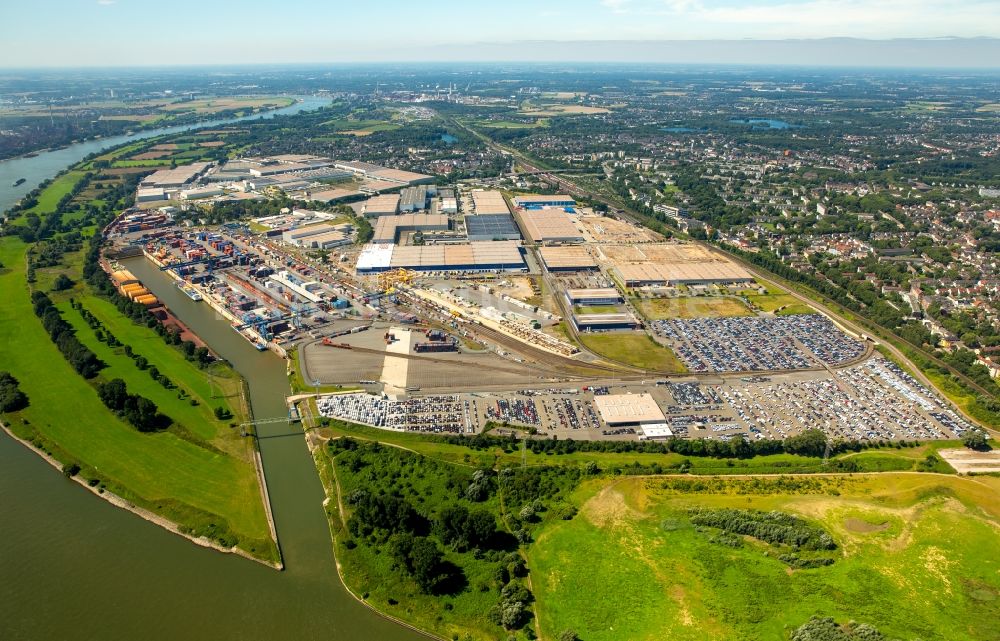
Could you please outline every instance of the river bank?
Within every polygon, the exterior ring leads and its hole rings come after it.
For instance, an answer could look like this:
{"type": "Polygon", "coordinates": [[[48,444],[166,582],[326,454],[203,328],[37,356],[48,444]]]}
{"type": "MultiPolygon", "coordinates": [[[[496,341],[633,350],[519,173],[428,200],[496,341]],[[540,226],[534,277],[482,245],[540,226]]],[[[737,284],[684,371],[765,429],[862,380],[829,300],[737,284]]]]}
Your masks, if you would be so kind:
{"type": "Polygon", "coordinates": [[[109,491],[100,489],[96,486],[91,486],[77,475],[69,476],[65,474],[63,464],[48,453],[14,433],[4,422],[0,420],[0,428],[14,440],[38,456],[48,464],[68,478],[96,496],[117,507],[133,513],[141,518],[185,539],[197,545],[224,553],[237,555],[269,567],[281,570],[283,566],[282,562],[274,563],[255,557],[249,553],[235,546],[231,547],[225,547],[205,537],[196,537],[183,531],[179,524],[140,507],[109,491]]]}

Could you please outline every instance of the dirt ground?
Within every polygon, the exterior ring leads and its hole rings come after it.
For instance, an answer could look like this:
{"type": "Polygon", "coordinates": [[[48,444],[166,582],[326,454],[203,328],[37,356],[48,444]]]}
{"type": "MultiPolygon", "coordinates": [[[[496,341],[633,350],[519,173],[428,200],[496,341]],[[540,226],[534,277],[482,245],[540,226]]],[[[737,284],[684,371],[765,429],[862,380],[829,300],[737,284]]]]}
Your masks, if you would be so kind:
{"type": "Polygon", "coordinates": [[[989,472],[1000,472],[1000,450],[994,450],[983,452],[963,448],[959,449],[939,450],[938,452],[959,474],[966,474],[972,472],[982,473],[989,472]]]}

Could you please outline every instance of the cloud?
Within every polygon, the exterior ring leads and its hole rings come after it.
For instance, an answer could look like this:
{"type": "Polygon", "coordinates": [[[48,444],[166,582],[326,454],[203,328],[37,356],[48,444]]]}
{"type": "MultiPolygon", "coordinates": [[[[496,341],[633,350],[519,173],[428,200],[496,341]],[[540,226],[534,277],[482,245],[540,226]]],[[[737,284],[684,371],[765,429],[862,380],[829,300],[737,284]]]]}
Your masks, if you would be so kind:
{"type": "Polygon", "coordinates": [[[875,38],[960,36],[971,37],[994,37],[1000,34],[1000,3],[995,0],[666,0],[601,0],[602,5],[631,24],[620,24],[620,36],[655,38],[799,38],[852,37],[875,38]]]}
{"type": "Polygon", "coordinates": [[[116,0],[97,0],[97,4],[103,6],[109,6],[115,4],[116,4],[116,0]]]}
{"type": "Polygon", "coordinates": [[[628,13],[628,8],[627,6],[631,0],[601,0],[601,4],[615,13],[628,13]]]}

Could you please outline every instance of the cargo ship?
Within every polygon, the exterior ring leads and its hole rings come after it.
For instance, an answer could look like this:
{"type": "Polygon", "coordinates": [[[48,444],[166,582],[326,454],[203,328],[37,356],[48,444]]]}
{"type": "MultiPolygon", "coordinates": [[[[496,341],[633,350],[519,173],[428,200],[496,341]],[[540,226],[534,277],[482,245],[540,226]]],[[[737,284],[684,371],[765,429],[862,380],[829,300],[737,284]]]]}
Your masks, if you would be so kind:
{"type": "Polygon", "coordinates": [[[194,301],[199,301],[203,300],[202,295],[190,286],[186,286],[179,282],[178,281],[177,287],[190,298],[194,301]]]}
{"type": "Polygon", "coordinates": [[[248,328],[246,329],[239,329],[239,325],[233,324],[232,328],[248,341],[259,351],[264,351],[268,349],[268,345],[267,342],[263,341],[259,335],[248,328]]]}
{"type": "Polygon", "coordinates": [[[26,178],[18,178],[12,185],[12,187],[17,187],[26,182],[26,178]]]}

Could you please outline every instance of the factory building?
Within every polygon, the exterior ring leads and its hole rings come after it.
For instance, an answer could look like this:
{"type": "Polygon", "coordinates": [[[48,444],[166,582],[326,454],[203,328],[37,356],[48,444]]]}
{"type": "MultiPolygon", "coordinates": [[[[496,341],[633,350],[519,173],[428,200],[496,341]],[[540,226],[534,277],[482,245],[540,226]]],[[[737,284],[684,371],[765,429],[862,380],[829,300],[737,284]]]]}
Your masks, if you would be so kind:
{"type": "Polygon", "coordinates": [[[542,261],[549,272],[569,272],[598,270],[598,265],[586,248],[578,246],[544,246],[539,249],[542,261]]]}
{"type": "Polygon", "coordinates": [[[599,288],[595,289],[566,289],[566,298],[570,305],[580,306],[615,305],[623,303],[623,299],[617,289],[611,288],[599,288]]]}
{"type": "Polygon", "coordinates": [[[572,197],[567,195],[547,195],[532,194],[528,195],[522,195],[514,197],[513,202],[516,207],[530,209],[548,207],[573,207],[577,204],[572,197]]]}
{"type": "Polygon", "coordinates": [[[519,210],[518,214],[526,237],[532,241],[540,244],[563,243],[571,244],[584,242],[584,236],[578,229],[573,219],[565,211],[558,209],[541,209],[537,210],[519,210]]]}
{"type": "Polygon", "coordinates": [[[509,213],[501,213],[497,214],[488,214],[466,215],[465,220],[466,230],[469,241],[521,240],[521,235],[513,218],[509,213]]]}
{"type": "Polygon", "coordinates": [[[363,206],[363,216],[367,218],[378,218],[384,216],[391,216],[397,213],[400,200],[399,194],[383,194],[368,199],[363,206]]]}
{"type": "Polygon", "coordinates": [[[480,272],[527,271],[521,248],[516,241],[501,242],[475,242],[463,245],[443,245],[403,246],[371,244],[363,249],[356,266],[358,275],[367,275],[400,268],[429,272],[480,272]]]}
{"type": "Polygon", "coordinates": [[[441,231],[449,229],[449,220],[447,216],[439,214],[402,214],[397,216],[383,216],[378,219],[373,232],[372,243],[379,244],[389,244],[398,242],[401,233],[419,231],[441,231]]]}

